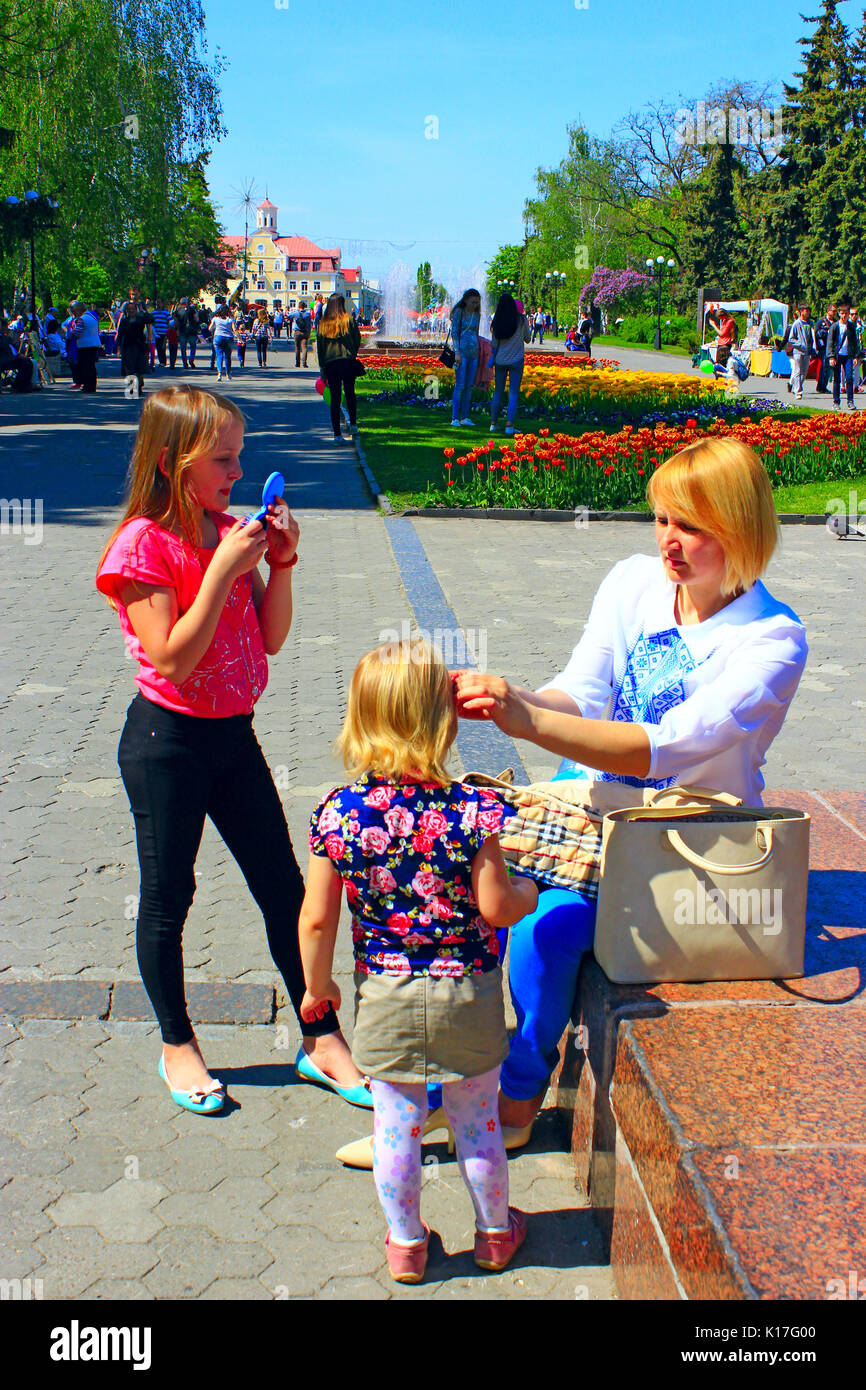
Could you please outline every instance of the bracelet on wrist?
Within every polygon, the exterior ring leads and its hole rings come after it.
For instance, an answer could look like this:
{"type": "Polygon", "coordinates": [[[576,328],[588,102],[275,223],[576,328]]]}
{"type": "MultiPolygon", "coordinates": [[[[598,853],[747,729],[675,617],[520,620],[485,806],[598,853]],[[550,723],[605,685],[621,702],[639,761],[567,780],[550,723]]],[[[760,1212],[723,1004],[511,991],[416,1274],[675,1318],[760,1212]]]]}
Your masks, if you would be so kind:
{"type": "Polygon", "coordinates": [[[297,550],[290,560],[281,562],[271,558],[270,554],[266,551],[264,558],[269,567],[273,568],[282,569],[290,568],[297,564],[299,558],[297,550]]]}

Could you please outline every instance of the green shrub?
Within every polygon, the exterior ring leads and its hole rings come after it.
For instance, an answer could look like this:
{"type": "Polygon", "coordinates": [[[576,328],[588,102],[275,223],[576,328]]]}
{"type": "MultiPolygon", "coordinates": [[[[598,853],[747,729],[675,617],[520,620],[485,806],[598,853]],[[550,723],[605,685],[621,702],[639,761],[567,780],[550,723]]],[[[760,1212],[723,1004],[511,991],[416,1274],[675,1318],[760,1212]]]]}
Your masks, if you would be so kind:
{"type": "MultiPolygon", "coordinates": [[[[688,351],[694,351],[698,345],[695,321],[686,315],[663,315],[661,325],[661,338],[663,346],[675,346],[688,351]]],[[[622,323],[611,328],[611,333],[627,342],[651,345],[654,341],[656,329],[656,316],[649,314],[635,314],[624,318],[622,323]]]]}

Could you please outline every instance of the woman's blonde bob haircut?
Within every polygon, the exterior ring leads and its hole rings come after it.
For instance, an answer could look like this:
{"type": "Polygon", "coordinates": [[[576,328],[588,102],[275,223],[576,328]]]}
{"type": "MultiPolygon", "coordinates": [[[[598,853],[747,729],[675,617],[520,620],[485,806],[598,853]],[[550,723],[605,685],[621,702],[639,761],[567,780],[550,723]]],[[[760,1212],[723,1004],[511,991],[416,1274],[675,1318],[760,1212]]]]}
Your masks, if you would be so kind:
{"type": "Polygon", "coordinates": [[[356,667],[350,687],[346,717],[335,747],[353,778],[370,771],[386,780],[411,775],[423,781],[448,785],[453,779],[447,768],[448,755],[457,731],[456,703],[451,677],[441,657],[427,641],[415,640],[385,642],[363,656],[356,667]]]}
{"type": "Polygon", "coordinates": [[[722,546],[727,561],[721,589],[726,596],[748,591],[768,566],[779,540],[779,525],[767,472],[756,451],[734,438],[708,438],[694,441],[662,464],[651,477],[646,495],[656,514],[669,515],[714,537],[722,546]]]}

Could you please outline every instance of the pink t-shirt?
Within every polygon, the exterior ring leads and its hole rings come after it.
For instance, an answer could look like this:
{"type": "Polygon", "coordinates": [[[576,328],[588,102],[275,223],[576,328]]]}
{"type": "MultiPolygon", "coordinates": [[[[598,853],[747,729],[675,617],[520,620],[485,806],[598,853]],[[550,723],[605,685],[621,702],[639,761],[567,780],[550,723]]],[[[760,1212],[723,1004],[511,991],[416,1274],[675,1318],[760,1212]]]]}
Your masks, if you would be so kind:
{"type": "MultiPolygon", "coordinates": [[[[178,687],[159,674],[148,658],[129,621],[126,609],[119,601],[118,590],[128,579],[175,590],[178,600],[178,618],[188,611],[197,595],[214,550],[193,546],[152,520],[139,518],[126,522],[101,565],[96,581],[98,590],[116,601],[127,650],[139,665],[136,681],[143,696],[169,709],[206,718],[220,718],[251,712],[267,683],[268,665],[252,593],[251,573],[244,574],[234,581],[211,643],[195,670],[178,687]]],[[[238,520],[229,514],[210,513],[221,538],[238,520]]]]}

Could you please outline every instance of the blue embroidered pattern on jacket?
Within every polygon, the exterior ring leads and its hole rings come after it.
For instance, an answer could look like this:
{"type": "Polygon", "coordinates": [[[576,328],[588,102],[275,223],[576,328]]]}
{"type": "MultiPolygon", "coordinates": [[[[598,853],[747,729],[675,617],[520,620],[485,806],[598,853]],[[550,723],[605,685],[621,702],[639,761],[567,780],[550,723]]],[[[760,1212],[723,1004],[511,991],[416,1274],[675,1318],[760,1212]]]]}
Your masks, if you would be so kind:
{"type": "MultiPolygon", "coordinates": [[[[676,628],[662,632],[640,635],[629,651],[621,680],[614,688],[610,718],[619,722],[659,724],[665,713],[683,702],[686,697],[683,677],[696,668],[696,662],[676,628]]],[[[620,782],[631,786],[664,788],[674,784],[676,778],[658,779],[643,779],[600,772],[598,780],[620,782]]]]}

